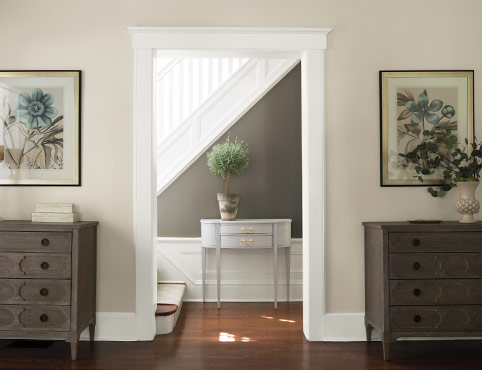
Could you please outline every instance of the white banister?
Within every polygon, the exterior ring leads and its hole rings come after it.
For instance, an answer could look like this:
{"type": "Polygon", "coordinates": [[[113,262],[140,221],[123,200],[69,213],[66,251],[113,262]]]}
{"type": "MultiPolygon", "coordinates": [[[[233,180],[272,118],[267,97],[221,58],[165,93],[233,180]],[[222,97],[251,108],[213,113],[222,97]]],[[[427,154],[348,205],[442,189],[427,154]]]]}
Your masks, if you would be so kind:
{"type": "Polygon", "coordinates": [[[165,140],[188,117],[213,94],[250,59],[244,58],[181,58],[174,59],[158,58],[156,72],[156,90],[157,108],[158,142],[165,140]]]}

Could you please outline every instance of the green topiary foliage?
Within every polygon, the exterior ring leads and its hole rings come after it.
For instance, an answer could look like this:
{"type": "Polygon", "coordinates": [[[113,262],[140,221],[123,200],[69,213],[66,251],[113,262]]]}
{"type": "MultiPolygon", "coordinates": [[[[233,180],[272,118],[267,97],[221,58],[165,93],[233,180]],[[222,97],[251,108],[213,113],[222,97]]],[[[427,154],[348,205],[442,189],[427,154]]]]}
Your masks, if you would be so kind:
{"type": "Polygon", "coordinates": [[[229,193],[230,187],[230,175],[232,174],[239,175],[246,171],[249,166],[249,162],[248,153],[249,153],[248,144],[236,138],[234,141],[230,141],[229,135],[224,143],[214,145],[211,151],[207,155],[207,164],[211,172],[212,173],[221,177],[226,180],[227,193],[229,193]]]}

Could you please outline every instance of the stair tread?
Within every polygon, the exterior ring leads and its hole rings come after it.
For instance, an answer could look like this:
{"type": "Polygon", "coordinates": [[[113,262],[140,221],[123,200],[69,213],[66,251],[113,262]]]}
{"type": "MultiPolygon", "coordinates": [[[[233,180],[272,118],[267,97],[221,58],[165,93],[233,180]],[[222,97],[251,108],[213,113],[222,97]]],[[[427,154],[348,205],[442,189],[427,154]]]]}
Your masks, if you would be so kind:
{"type": "Polygon", "coordinates": [[[157,291],[157,303],[164,305],[174,305],[178,306],[181,305],[186,287],[186,284],[175,284],[164,283],[158,284],[157,291]]]}
{"type": "Polygon", "coordinates": [[[158,304],[157,307],[156,311],[155,316],[166,316],[174,314],[178,310],[179,306],[178,305],[168,304],[158,304]]]}

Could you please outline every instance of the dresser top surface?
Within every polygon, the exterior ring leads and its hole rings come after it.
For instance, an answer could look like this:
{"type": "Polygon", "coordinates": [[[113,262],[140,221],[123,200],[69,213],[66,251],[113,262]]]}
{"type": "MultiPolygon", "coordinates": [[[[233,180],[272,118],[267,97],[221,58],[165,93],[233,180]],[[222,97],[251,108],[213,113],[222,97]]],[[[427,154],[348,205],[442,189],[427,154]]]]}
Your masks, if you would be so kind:
{"type": "Polygon", "coordinates": [[[274,223],[290,223],[293,221],[290,219],[239,219],[232,221],[224,221],[220,219],[201,219],[200,222],[203,223],[207,223],[234,224],[244,224],[248,223],[253,224],[257,223],[261,224],[274,223]]]}
{"type": "Polygon", "coordinates": [[[390,231],[431,231],[435,232],[440,231],[482,231],[482,221],[475,223],[468,224],[460,223],[457,221],[443,221],[437,224],[433,223],[410,223],[406,221],[396,221],[392,222],[364,222],[362,223],[365,227],[382,229],[390,231]]]}
{"type": "Polygon", "coordinates": [[[0,222],[0,231],[23,231],[50,230],[57,229],[55,230],[64,229],[80,229],[99,225],[97,221],[81,221],[72,223],[68,222],[61,222],[53,223],[55,222],[41,223],[33,222],[29,220],[6,220],[0,222]]]}

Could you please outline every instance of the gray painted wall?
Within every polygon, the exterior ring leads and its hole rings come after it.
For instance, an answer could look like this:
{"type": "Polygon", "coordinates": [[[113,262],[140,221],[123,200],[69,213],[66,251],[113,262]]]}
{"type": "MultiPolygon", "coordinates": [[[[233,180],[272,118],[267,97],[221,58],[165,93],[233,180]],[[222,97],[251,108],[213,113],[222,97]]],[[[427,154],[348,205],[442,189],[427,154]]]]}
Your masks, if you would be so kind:
{"type": "MultiPolygon", "coordinates": [[[[250,145],[250,166],[246,172],[240,176],[232,176],[231,192],[241,195],[238,218],[293,218],[292,236],[298,238],[302,237],[301,127],[301,69],[299,64],[272,89],[229,130],[231,138],[239,137],[250,145]]],[[[158,236],[171,237],[200,237],[200,218],[220,218],[216,193],[225,191],[225,184],[223,180],[211,174],[206,164],[205,153],[158,197],[158,236]]],[[[223,143],[227,134],[217,141],[223,143]]]]}

